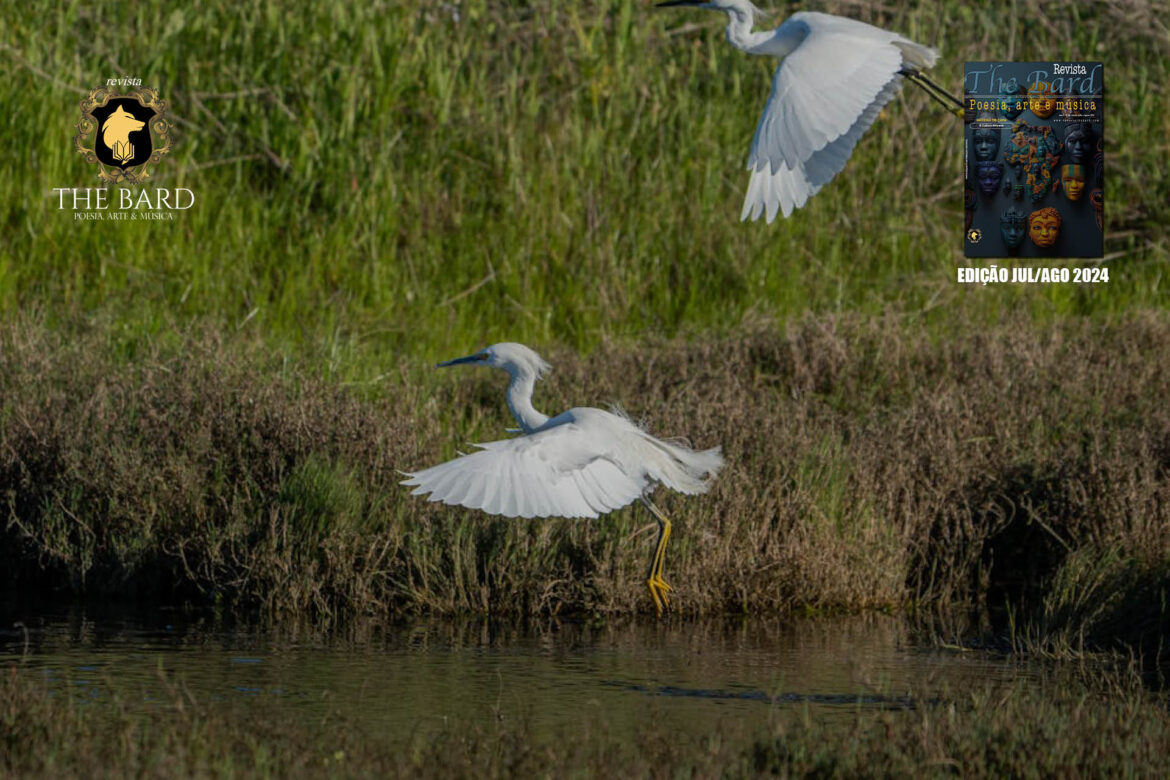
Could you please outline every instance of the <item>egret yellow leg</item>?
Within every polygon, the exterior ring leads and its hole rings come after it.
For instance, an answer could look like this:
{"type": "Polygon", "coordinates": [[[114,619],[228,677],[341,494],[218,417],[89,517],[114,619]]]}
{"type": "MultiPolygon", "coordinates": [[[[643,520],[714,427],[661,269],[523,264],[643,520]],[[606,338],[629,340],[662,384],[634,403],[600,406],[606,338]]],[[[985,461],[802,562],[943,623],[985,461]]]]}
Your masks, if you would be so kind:
{"type": "Polygon", "coordinates": [[[657,614],[661,616],[664,608],[669,608],[669,598],[666,594],[672,590],[670,585],[663,580],[662,573],[665,557],[665,549],[671,533],[671,523],[665,514],[649,501],[643,500],[647,507],[655,517],[659,525],[659,534],[651,564],[648,573],[647,584],[655,604],[657,614]]]}
{"type": "Polygon", "coordinates": [[[671,524],[669,520],[664,520],[662,530],[661,539],[657,554],[657,567],[654,577],[662,599],[667,606],[669,606],[669,599],[665,594],[673,589],[662,577],[664,567],[666,546],[671,534],[671,524]]]}
{"type": "Polygon", "coordinates": [[[649,589],[656,608],[657,615],[661,618],[664,608],[668,606],[664,594],[660,592],[658,584],[659,578],[659,562],[663,548],[664,527],[659,520],[659,536],[648,572],[646,583],[649,589]]]}

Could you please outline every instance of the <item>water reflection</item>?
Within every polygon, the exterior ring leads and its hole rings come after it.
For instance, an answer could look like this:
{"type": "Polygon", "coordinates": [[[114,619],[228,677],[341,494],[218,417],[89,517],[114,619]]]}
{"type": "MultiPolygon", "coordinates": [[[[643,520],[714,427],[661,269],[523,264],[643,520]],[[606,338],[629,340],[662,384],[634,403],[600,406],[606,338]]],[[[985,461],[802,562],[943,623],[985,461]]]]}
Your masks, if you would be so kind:
{"type": "Polygon", "coordinates": [[[718,726],[763,726],[785,710],[806,709],[814,718],[846,718],[858,707],[901,709],[916,706],[915,696],[944,685],[954,691],[995,681],[1010,684],[1029,677],[1029,669],[986,654],[921,651],[908,646],[909,631],[901,620],[882,616],[793,622],[766,620],[652,623],[501,623],[490,621],[427,621],[386,628],[355,628],[345,635],[328,637],[209,627],[209,621],[149,620],[74,612],[31,620],[27,631],[7,629],[0,633],[0,665],[13,664],[77,695],[98,701],[113,688],[132,701],[166,701],[177,685],[200,701],[233,703],[262,697],[314,720],[339,709],[364,724],[370,734],[390,740],[408,739],[449,722],[523,721],[537,737],[589,719],[601,718],[615,734],[632,733],[648,719],[683,735],[702,736],[718,726]]]}

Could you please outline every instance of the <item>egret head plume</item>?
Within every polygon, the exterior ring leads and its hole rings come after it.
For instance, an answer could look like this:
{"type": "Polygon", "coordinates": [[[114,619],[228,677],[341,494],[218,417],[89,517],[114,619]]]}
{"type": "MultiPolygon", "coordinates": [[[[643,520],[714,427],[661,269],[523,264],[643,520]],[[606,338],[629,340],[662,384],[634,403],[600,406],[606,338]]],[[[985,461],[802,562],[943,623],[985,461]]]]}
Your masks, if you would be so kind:
{"type": "Polygon", "coordinates": [[[531,375],[535,378],[541,377],[551,369],[551,365],[545,361],[533,350],[522,344],[510,342],[504,342],[490,346],[483,350],[468,356],[439,363],[438,367],[444,367],[462,364],[480,364],[503,369],[513,376],[522,375],[531,375]]]}

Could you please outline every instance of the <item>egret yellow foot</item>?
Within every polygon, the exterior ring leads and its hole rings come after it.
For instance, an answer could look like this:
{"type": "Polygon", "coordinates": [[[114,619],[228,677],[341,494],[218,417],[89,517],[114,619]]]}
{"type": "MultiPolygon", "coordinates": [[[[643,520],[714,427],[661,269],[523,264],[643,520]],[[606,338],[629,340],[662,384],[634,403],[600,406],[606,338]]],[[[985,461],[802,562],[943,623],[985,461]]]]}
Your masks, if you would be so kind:
{"type": "Polygon", "coordinates": [[[662,578],[665,554],[665,548],[671,532],[671,523],[664,513],[644,497],[642,501],[655,517],[659,525],[659,535],[648,574],[647,585],[653,598],[658,616],[661,617],[663,610],[669,608],[670,604],[667,593],[674,589],[662,578]]]}
{"type": "Polygon", "coordinates": [[[658,589],[658,585],[656,581],[652,579],[648,579],[646,583],[648,587],[656,609],[657,616],[661,617],[665,608],[669,606],[665,599],[665,595],[660,593],[658,589]]]}
{"type": "Polygon", "coordinates": [[[662,601],[665,608],[670,608],[670,601],[667,594],[674,589],[659,576],[659,577],[652,581],[658,592],[659,597],[662,601]]]}

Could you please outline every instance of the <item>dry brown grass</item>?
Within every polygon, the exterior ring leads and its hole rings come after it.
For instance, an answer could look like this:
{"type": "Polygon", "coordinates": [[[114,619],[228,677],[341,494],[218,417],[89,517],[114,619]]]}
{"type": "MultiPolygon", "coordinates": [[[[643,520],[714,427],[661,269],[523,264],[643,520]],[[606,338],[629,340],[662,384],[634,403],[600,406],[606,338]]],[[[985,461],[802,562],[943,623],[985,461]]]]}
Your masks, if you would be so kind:
{"type": "MultiPolygon", "coordinates": [[[[730,339],[605,347],[586,358],[548,354],[557,370],[538,391],[537,406],[550,410],[614,401],[662,435],[685,434],[698,446],[723,445],[729,465],[707,497],[659,496],[677,523],[666,565],[682,613],[844,610],[906,606],[1014,605],[1081,634],[1108,616],[1075,606],[1107,581],[1148,594],[1170,583],[1170,414],[1165,403],[1170,365],[1170,317],[1146,312],[1112,324],[1073,319],[1046,327],[1020,321],[927,334],[900,318],[813,317],[784,328],[755,326],[730,339]]],[[[337,616],[399,612],[634,612],[649,608],[641,584],[653,539],[650,519],[632,508],[595,522],[499,520],[469,511],[429,505],[398,486],[398,470],[436,463],[470,440],[499,437],[507,424],[502,375],[481,371],[412,371],[391,379],[373,396],[336,387],[251,345],[196,333],[114,357],[100,329],[71,337],[28,320],[6,327],[0,341],[0,485],[8,515],[0,562],[9,585],[255,606],[272,616],[337,616]]],[[[1148,605],[1153,626],[1165,626],[1165,608],[1148,605]]]]}

